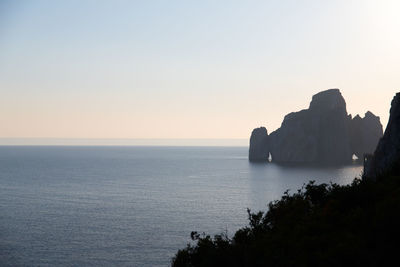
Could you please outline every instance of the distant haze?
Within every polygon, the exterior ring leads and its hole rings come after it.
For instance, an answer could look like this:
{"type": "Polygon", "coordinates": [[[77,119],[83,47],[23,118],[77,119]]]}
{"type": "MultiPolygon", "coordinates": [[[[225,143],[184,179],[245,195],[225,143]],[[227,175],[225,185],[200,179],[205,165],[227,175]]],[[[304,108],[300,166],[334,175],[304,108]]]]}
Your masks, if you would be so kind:
{"type": "Polygon", "coordinates": [[[368,109],[380,117],[384,128],[387,122],[391,99],[400,88],[399,70],[400,54],[400,2],[395,0],[323,1],[93,1],[6,1],[0,1],[0,133],[1,143],[20,138],[81,139],[204,139],[248,139],[253,128],[263,125],[271,132],[279,127],[286,113],[307,108],[313,94],[329,88],[340,88],[349,113],[363,115],[368,109]]]}

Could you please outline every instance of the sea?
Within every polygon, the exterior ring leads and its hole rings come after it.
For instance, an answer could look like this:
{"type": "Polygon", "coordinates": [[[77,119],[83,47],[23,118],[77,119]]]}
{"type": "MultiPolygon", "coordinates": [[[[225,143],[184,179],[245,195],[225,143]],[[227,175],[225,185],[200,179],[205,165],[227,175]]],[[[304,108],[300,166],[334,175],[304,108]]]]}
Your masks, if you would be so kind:
{"type": "Polygon", "coordinates": [[[269,202],[279,199],[286,190],[294,193],[310,180],[322,183],[348,184],[361,175],[362,167],[356,164],[338,167],[317,167],[283,166],[272,163],[251,164],[247,159],[248,147],[164,146],[0,146],[0,266],[169,266],[176,252],[191,242],[189,234],[193,231],[213,235],[223,232],[232,237],[236,230],[247,225],[247,209],[266,211],[269,202]]]}

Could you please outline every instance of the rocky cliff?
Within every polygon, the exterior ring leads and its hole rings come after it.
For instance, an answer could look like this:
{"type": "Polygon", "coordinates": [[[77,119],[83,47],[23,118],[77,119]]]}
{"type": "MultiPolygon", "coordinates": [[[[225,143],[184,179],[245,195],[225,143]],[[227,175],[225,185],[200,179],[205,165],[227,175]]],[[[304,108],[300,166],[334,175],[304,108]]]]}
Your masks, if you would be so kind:
{"type": "Polygon", "coordinates": [[[389,173],[392,175],[400,175],[400,93],[397,93],[393,99],[391,103],[390,115],[387,127],[383,136],[380,140],[372,157],[367,158],[364,167],[364,177],[368,179],[376,180],[380,176],[389,173]]]}
{"type": "Polygon", "coordinates": [[[251,151],[258,151],[257,157],[267,157],[271,152],[272,161],[280,163],[312,163],[339,164],[351,162],[353,153],[362,158],[364,153],[371,153],[382,135],[382,127],[378,117],[368,111],[363,119],[358,115],[353,119],[347,114],[346,103],[339,90],[340,89],[330,89],[314,95],[308,109],[303,110],[286,115],[280,128],[273,132],[268,136],[263,138],[268,140],[266,145],[261,149],[257,149],[257,143],[254,141],[249,152],[249,159],[252,160],[255,154],[251,151]]]}

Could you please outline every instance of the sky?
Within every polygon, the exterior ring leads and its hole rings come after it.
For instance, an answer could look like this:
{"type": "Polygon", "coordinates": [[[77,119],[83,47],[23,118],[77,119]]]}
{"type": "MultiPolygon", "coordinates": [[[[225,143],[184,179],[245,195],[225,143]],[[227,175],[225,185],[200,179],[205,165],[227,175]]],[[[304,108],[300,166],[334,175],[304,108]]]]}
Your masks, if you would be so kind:
{"type": "Polygon", "coordinates": [[[400,15],[400,1],[393,0],[297,1],[293,0],[259,1],[84,1],[10,1],[0,0],[0,138],[77,138],[96,139],[119,138],[159,138],[185,139],[189,138],[236,139],[248,138],[253,128],[264,126],[271,132],[278,128],[287,113],[307,108],[313,94],[331,88],[340,88],[350,114],[363,114],[368,110],[379,116],[385,128],[387,122],[391,100],[400,87],[400,15]]]}

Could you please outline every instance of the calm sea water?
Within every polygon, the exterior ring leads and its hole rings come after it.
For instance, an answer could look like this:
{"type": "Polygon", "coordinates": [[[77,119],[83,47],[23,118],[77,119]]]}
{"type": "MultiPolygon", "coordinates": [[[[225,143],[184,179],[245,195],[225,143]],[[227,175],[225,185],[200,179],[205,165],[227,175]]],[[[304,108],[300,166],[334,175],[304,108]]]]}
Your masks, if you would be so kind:
{"type": "Polygon", "coordinates": [[[247,159],[247,148],[242,147],[54,147],[2,146],[0,152],[0,265],[22,266],[168,266],[174,253],[190,241],[189,235],[193,230],[215,234],[225,230],[231,235],[240,227],[245,226],[247,222],[246,207],[255,210],[265,210],[268,202],[279,198],[285,190],[289,189],[293,192],[311,179],[321,182],[349,183],[362,172],[360,166],[350,166],[339,168],[310,168],[284,167],[273,164],[250,164],[247,159]]]}

